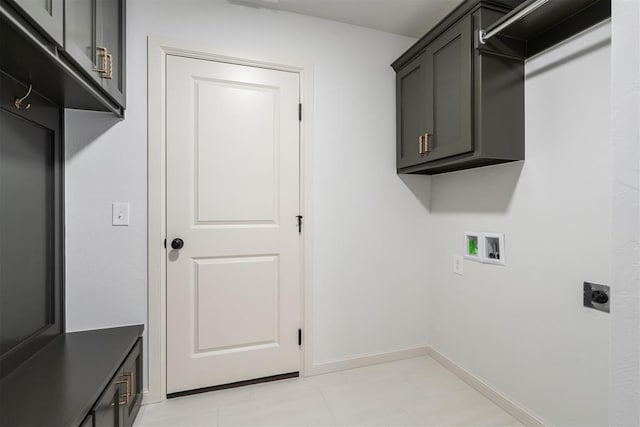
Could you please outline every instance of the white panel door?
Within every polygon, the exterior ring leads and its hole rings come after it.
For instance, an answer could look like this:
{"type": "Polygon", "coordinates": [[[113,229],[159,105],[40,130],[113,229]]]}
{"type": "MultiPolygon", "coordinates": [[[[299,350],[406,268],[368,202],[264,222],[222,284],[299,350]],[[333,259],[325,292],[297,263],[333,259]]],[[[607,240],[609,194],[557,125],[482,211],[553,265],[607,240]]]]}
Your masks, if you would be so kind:
{"type": "Polygon", "coordinates": [[[167,62],[166,146],[167,160],[167,392],[172,393],[299,371],[298,329],[301,323],[301,295],[300,240],[296,221],[299,214],[299,76],[295,73],[169,55],[167,62]],[[183,239],[182,249],[172,249],[173,239],[183,239]]]}

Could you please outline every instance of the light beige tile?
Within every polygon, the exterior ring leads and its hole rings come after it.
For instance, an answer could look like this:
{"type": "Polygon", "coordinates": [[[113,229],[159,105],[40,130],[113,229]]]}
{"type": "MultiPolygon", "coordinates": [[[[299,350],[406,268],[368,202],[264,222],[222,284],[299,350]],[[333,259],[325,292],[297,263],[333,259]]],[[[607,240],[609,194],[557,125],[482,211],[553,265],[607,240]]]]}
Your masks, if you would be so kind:
{"type": "Polygon", "coordinates": [[[428,426],[473,426],[477,427],[490,426],[517,425],[517,421],[507,413],[495,405],[475,390],[451,392],[420,399],[405,403],[404,409],[410,414],[417,423],[428,426]]]}
{"type": "Polygon", "coordinates": [[[248,402],[225,406],[219,409],[219,426],[300,426],[329,424],[333,423],[334,419],[320,392],[314,393],[306,393],[301,396],[274,396],[267,398],[258,399],[248,402]]]}
{"type": "Polygon", "coordinates": [[[142,416],[138,415],[135,425],[137,427],[217,427],[218,423],[218,414],[216,409],[212,411],[198,412],[193,413],[185,411],[176,412],[165,418],[155,418],[149,419],[143,412],[142,416]]]}
{"type": "Polygon", "coordinates": [[[378,425],[397,426],[477,426],[521,426],[516,420],[428,356],[425,356],[311,377],[292,379],[174,399],[143,407],[136,421],[136,427],[257,426],[372,426],[378,425]]]}
{"type": "Polygon", "coordinates": [[[354,423],[373,420],[378,416],[396,416],[404,411],[399,402],[415,397],[419,390],[406,379],[398,378],[391,379],[372,380],[333,386],[325,386],[321,388],[328,405],[336,419],[341,422],[354,423]]]}
{"type": "Polygon", "coordinates": [[[242,402],[250,401],[254,399],[254,391],[249,388],[238,388],[233,389],[217,391],[170,399],[157,403],[144,406],[144,418],[147,420],[153,420],[167,418],[177,414],[190,414],[209,411],[216,409],[222,406],[242,402]]]}
{"type": "Polygon", "coordinates": [[[312,394],[318,392],[317,388],[303,378],[295,378],[280,381],[258,384],[251,386],[253,390],[255,399],[260,399],[264,398],[277,397],[298,396],[312,394]]]}
{"type": "Polygon", "coordinates": [[[429,396],[458,391],[467,391],[473,389],[458,377],[443,367],[438,365],[419,372],[407,375],[408,380],[418,388],[423,396],[429,396]]]}

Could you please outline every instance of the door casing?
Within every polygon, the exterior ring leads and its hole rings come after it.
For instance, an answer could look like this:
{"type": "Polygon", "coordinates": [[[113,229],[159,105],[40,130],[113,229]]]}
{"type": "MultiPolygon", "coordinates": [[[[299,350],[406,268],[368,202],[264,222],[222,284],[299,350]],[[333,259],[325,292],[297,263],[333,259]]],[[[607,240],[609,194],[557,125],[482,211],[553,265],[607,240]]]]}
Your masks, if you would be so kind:
{"type": "Polygon", "coordinates": [[[302,237],[301,276],[303,320],[303,336],[301,374],[305,375],[313,365],[312,298],[313,247],[312,170],[313,66],[309,61],[300,60],[264,58],[244,59],[224,48],[213,47],[209,44],[169,39],[158,36],[148,36],[148,94],[147,98],[148,126],[148,192],[147,199],[148,311],[147,326],[144,336],[148,385],[145,389],[143,404],[166,400],[166,258],[164,244],[166,236],[166,137],[165,133],[166,73],[166,57],[172,55],[299,73],[300,78],[300,96],[303,107],[300,125],[300,201],[304,224],[302,237]]]}

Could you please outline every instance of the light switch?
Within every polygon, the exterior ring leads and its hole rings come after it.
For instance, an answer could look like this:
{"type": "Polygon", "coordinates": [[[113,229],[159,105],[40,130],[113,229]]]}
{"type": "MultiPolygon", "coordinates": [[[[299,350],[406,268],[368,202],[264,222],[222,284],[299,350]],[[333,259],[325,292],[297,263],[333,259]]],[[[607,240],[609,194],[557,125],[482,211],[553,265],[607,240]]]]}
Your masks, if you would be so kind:
{"type": "Polygon", "coordinates": [[[112,202],[112,226],[129,226],[129,217],[130,207],[129,203],[117,202],[112,202]]]}

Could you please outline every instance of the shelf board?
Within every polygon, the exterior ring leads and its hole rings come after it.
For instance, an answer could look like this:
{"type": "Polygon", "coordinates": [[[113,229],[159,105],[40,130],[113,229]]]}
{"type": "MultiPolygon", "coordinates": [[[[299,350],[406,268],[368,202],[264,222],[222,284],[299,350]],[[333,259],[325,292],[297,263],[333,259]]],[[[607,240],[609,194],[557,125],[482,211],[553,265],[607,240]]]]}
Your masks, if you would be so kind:
{"type": "MultiPolygon", "coordinates": [[[[500,32],[497,36],[506,36],[526,40],[527,45],[526,52],[526,57],[530,57],[548,48],[581,32],[594,25],[607,19],[611,16],[611,0],[550,0],[526,16],[515,22],[500,32]]],[[[536,0],[527,0],[490,26],[494,28],[506,21],[523,9],[531,4],[536,0]]]]}

